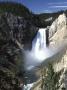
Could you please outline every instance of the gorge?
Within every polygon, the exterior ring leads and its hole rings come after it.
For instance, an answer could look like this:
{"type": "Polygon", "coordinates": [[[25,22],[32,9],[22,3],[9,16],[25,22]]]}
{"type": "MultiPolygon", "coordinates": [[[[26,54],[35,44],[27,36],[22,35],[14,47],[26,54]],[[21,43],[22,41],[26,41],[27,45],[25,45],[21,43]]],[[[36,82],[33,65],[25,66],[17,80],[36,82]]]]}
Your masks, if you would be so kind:
{"type": "MultiPolygon", "coordinates": [[[[47,69],[47,63],[51,62],[55,72],[57,72],[63,69],[64,69],[64,71],[60,77],[60,82],[64,80],[62,79],[66,79],[65,74],[65,73],[67,69],[67,49],[66,45],[67,47],[67,11],[62,11],[54,13],[46,13],[38,15],[31,12],[24,6],[16,3],[0,3],[0,89],[3,90],[18,90],[23,87],[23,83],[25,86],[25,84],[30,85],[30,89],[32,84],[33,88],[34,87],[39,89],[40,88],[37,84],[37,82],[41,77],[40,78],[41,74],[40,72],[38,77],[36,74],[37,72],[42,69],[46,66],[47,69]],[[24,54],[25,52],[25,56],[24,54]],[[28,82],[27,80],[28,78],[28,82]],[[34,85],[33,84],[34,82],[34,85]]],[[[63,84],[67,85],[66,81],[64,81],[63,84]]],[[[42,81],[38,82],[41,83],[41,82],[42,81]]],[[[36,89],[35,89],[33,90],[38,90],[36,89]]],[[[61,84],[60,87],[62,86],[61,84]]]]}
{"type": "Polygon", "coordinates": [[[41,67],[42,68],[47,65],[49,62],[53,63],[54,70],[56,71],[60,71],[64,66],[64,64],[61,66],[60,64],[59,66],[55,63],[57,62],[59,64],[62,63],[60,59],[59,63],[57,61],[59,59],[62,57],[61,54],[62,49],[63,51],[66,49],[64,49],[67,45],[67,40],[66,42],[67,38],[63,38],[67,36],[66,29],[66,24],[67,20],[66,22],[66,17],[64,13],[60,15],[59,16],[52,24],[49,28],[49,36],[48,34],[49,38],[49,42],[50,42],[48,46],[47,47],[46,40],[47,36],[46,35],[46,30],[48,30],[48,28],[41,28],[39,29],[37,34],[32,42],[32,50],[26,54],[30,57],[28,57],[27,58],[28,61],[26,65],[27,67],[28,65],[27,69],[32,71],[33,70],[35,69],[33,68],[38,68],[36,67],[40,65],[41,67]],[[63,34],[61,35],[62,37],[59,36],[59,34],[63,34]],[[43,62],[43,67],[41,65],[43,62]],[[61,19],[62,17],[62,21],[60,21],[61,19]],[[54,40],[57,39],[56,41],[54,40]],[[28,59],[29,58],[29,61],[28,59]]]}

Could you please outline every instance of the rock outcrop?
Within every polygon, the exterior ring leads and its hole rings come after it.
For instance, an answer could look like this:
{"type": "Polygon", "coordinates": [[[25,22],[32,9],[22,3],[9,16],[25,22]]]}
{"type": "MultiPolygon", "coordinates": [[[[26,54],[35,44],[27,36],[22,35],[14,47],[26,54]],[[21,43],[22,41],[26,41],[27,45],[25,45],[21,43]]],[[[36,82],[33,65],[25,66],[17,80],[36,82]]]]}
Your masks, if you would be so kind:
{"type": "Polygon", "coordinates": [[[13,4],[5,3],[5,7],[2,2],[1,4],[0,2],[0,10],[3,12],[0,12],[0,89],[3,90],[21,90],[19,89],[21,85],[22,87],[24,80],[23,82],[24,78],[24,58],[23,49],[30,49],[31,47],[31,43],[35,35],[38,30],[38,28],[32,23],[31,18],[33,17],[29,16],[32,14],[26,9],[25,10],[25,6],[23,9],[23,5],[21,8],[21,5],[17,5],[19,6],[15,5],[15,7],[13,4]],[[20,12],[17,11],[20,9],[20,12]],[[19,12],[19,16],[18,14],[19,12]],[[21,12],[22,11],[24,12],[21,12]]]}
{"type": "Polygon", "coordinates": [[[62,44],[62,43],[67,41],[67,19],[65,14],[64,13],[58,17],[52,24],[50,27],[49,31],[50,45],[52,45],[53,47],[57,46],[56,47],[62,44]]]}
{"type": "MultiPolygon", "coordinates": [[[[65,14],[64,13],[60,15],[59,16],[52,24],[49,28],[49,38],[50,44],[49,45],[53,48],[58,48],[58,50],[59,52],[55,54],[55,55],[50,58],[47,59],[45,63],[47,63],[49,62],[52,63],[53,67],[55,72],[59,72],[62,71],[60,77],[59,82],[59,86],[60,86],[58,90],[67,90],[67,18],[65,14]],[[61,49],[59,48],[57,47],[61,47],[61,49]]],[[[40,80],[39,85],[37,85],[37,82],[36,84],[37,86],[35,87],[34,85],[34,89],[31,90],[36,90],[36,88],[42,90],[41,89],[41,86],[40,85],[42,81],[41,82],[40,80]]],[[[42,67],[42,65],[40,69],[41,71],[42,67]]],[[[44,64],[43,62],[43,66],[44,68],[44,64]]],[[[46,64],[46,68],[47,68],[47,64],[46,64]]]]}
{"type": "Polygon", "coordinates": [[[21,17],[22,16],[17,16],[11,13],[6,12],[6,13],[1,14],[0,17],[0,81],[1,79],[0,84],[0,89],[4,90],[4,88],[8,90],[16,90],[14,89],[18,90],[20,85],[19,86],[19,82],[23,82],[24,74],[24,61],[23,57],[24,59],[23,50],[21,49],[31,49],[31,45],[33,38],[35,35],[38,29],[35,25],[32,24],[30,20],[26,20],[23,16],[21,17]],[[8,78],[12,80],[11,81],[9,80],[8,82],[8,78]],[[4,82],[2,81],[3,79],[4,81],[4,82]],[[2,84],[6,83],[5,84],[5,85],[2,84]],[[14,81],[14,85],[13,83],[14,81]],[[12,87],[11,85],[12,83],[12,87]]]}
{"type": "Polygon", "coordinates": [[[53,23],[50,28],[50,31],[53,30],[52,34],[51,32],[52,37],[50,39],[50,43],[51,47],[55,47],[56,48],[61,46],[62,48],[61,49],[58,54],[57,54],[51,58],[55,72],[59,72],[59,71],[63,70],[63,71],[60,77],[59,83],[60,87],[59,90],[62,90],[62,88],[66,88],[63,90],[66,90],[67,88],[67,75],[66,77],[67,73],[67,19],[65,14],[63,14],[59,16],[58,19],[56,19],[53,23]],[[65,47],[62,47],[63,45],[65,47]]]}

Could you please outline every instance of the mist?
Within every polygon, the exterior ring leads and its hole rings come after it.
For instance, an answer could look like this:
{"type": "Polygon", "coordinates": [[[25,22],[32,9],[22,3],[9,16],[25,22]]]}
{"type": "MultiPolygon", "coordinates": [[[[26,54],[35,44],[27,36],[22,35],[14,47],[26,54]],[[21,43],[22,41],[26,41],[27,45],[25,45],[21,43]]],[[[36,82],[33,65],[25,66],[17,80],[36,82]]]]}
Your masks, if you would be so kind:
{"type": "MultiPolygon", "coordinates": [[[[50,46],[50,43],[48,47],[46,44],[46,39],[47,41],[46,36],[46,28],[43,28],[39,29],[39,30],[36,36],[32,42],[32,47],[31,51],[27,50],[25,52],[25,69],[27,70],[31,70],[37,66],[42,65],[40,64],[44,62],[45,64],[46,59],[47,59],[58,53],[62,48],[63,50],[63,46],[64,48],[66,44],[67,45],[65,42],[59,46],[58,46],[55,48],[50,46]]],[[[49,61],[48,60],[48,62],[49,62],[49,61]]]]}

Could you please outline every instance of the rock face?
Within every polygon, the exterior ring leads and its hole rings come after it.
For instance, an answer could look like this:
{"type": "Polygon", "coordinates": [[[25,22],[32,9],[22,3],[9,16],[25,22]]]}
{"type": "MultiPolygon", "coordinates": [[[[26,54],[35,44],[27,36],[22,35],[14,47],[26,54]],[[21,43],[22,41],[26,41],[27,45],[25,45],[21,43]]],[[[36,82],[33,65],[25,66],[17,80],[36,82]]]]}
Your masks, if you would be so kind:
{"type": "MultiPolygon", "coordinates": [[[[0,16],[0,18],[2,21],[1,25],[2,24],[3,24],[5,20],[5,23],[9,26],[5,26],[9,29],[8,33],[11,34],[9,36],[14,38],[18,40],[21,44],[24,44],[24,46],[30,44],[31,44],[32,40],[38,29],[28,20],[27,21],[24,17],[16,16],[10,13],[5,13],[4,15],[0,16]]],[[[2,26],[2,28],[6,28],[4,27],[2,26]]],[[[6,30],[6,32],[7,32],[7,31],[6,30]]]]}
{"type": "Polygon", "coordinates": [[[35,25],[32,24],[30,20],[25,19],[22,15],[22,18],[21,16],[17,16],[11,13],[5,12],[7,13],[4,13],[0,14],[0,89],[5,90],[5,89],[8,90],[16,90],[14,89],[18,90],[20,85],[19,84],[19,80],[20,82],[19,77],[23,76],[22,77],[21,81],[23,81],[24,69],[24,64],[23,53],[21,53],[21,51],[24,47],[24,49],[29,49],[31,48],[31,44],[32,40],[36,33],[38,29],[35,25]],[[21,69],[22,67],[23,69],[21,69]],[[9,81],[8,79],[9,77],[9,81]],[[4,83],[3,81],[4,79],[4,83]],[[4,84],[5,82],[5,86],[4,84]]]}
{"type": "MultiPolygon", "coordinates": [[[[35,19],[33,18],[35,20],[32,20],[32,15],[28,12],[27,13],[23,7],[23,9],[23,11],[21,6],[20,9],[21,7],[20,12],[21,13],[18,12],[17,14],[17,8],[16,7],[15,13],[16,11],[16,15],[14,12],[14,14],[12,13],[15,7],[11,10],[12,5],[11,4],[11,8],[10,5],[6,6],[6,9],[7,9],[12,12],[7,12],[1,13],[0,14],[0,89],[3,90],[19,90],[19,86],[23,84],[23,78],[21,78],[24,74],[24,70],[20,70],[22,69],[21,68],[25,69],[23,67],[24,64],[23,59],[24,61],[23,56],[23,54],[21,54],[21,50],[19,49],[26,49],[31,48],[31,43],[38,30],[39,29],[35,26],[39,19],[35,19]],[[19,80],[21,83],[20,85],[19,84],[19,80]],[[36,24],[34,21],[36,20],[36,24]],[[19,15],[18,14],[19,13],[20,14],[22,15],[19,15]],[[8,7],[9,6],[10,8],[9,9],[8,7]],[[19,79],[19,75],[20,77],[20,79],[19,79]],[[23,73],[20,73],[21,72],[23,73]]],[[[63,43],[61,42],[66,42],[67,40],[67,24],[66,26],[67,22],[66,16],[67,15],[63,14],[61,15],[53,22],[51,26],[46,29],[49,29],[49,35],[50,45],[54,47],[56,47],[63,43]]],[[[67,72],[66,74],[67,68],[67,48],[65,48],[65,49],[61,51],[61,52],[64,51],[63,52],[60,56],[60,53],[58,54],[59,56],[54,57],[54,59],[52,56],[51,60],[52,59],[56,62],[52,62],[54,67],[54,70],[57,72],[63,69],[64,69],[64,70],[61,76],[60,77],[59,83],[60,81],[60,84],[63,80],[63,84],[65,85],[65,88],[67,88],[67,82],[66,84],[67,80],[66,82],[67,76],[66,78],[67,72]]],[[[1,9],[4,8],[4,5],[0,4],[1,9]]],[[[42,24],[40,22],[40,20],[38,24],[42,24]]],[[[18,8],[19,10],[19,5],[20,6],[19,4],[18,8]]],[[[47,20],[48,22],[49,23],[49,20],[47,20]]],[[[63,86],[61,84],[61,87],[60,88],[63,86]]],[[[51,24],[47,24],[49,25],[51,24]]],[[[46,24],[45,26],[47,26],[46,24]]]]}
{"type": "Polygon", "coordinates": [[[20,4],[15,3],[3,2],[4,3],[0,3],[0,90],[20,90],[21,86],[23,86],[24,80],[24,58],[23,49],[31,49],[31,45],[32,41],[38,30],[38,29],[33,22],[35,20],[33,19],[32,18],[33,14],[24,6],[20,4]]]}
{"type": "Polygon", "coordinates": [[[67,38],[66,39],[67,35],[67,24],[66,26],[67,22],[67,19],[65,14],[64,13],[58,17],[52,24],[50,27],[49,31],[50,45],[55,46],[61,45],[62,42],[66,42],[67,38]],[[50,39],[50,37],[51,37],[51,38],[50,39]]]}
{"type": "Polygon", "coordinates": [[[55,20],[51,26],[49,30],[50,30],[51,34],[50,32],[50,38],[51,36],[50,40],[50,44],[52,47],[56,47],[56,48],[60,46],[63,46],[64,42],[66,44],[64,48],[62,48],[60,52],[56,55],[51,58],[53,61],[52,61],[55,72],[59,72],[59,71],[63,70],[63,71],[60,77],[59,83],[60,87],[59,90],[62,90],[62,88],[66,88],[64,89],[66,90],[67,86],[67,75],[66,77],[67,73],[67,19],[65,14],[63,14],[59,16],[58,19],[55,20]],[[51,32],[52,29],[53,32],[51,32]]]}
{"type": "MultiPolygon", "coordinates": [[[[52,62],[53,67],[55,72],[59,72],[62,71],[61,76],[60,74],[59,85],[60,86],[58,90],[67,90],[67,19],[65,14],[64,13],[60,15],[59,16],[52,24],[49,28],[49,38],[50,44],[49,44],[52,48],[56,48],[60,49],[61,48],[57,48],[61,46],[62,47],[60,51],[58,49],[59,52],[52,57],[46,60],[49,61],[51,64],[52,62]],[[63,89],[64,88],[66,89],[63,89]]],[[[37,88],[40,89],[42,88],[40,88],[41,80],[38,85],[37,84],[37,83],[35,84],[38,86],[34,87],[35,88],[31,90],[36,90],[37,88]]]]}

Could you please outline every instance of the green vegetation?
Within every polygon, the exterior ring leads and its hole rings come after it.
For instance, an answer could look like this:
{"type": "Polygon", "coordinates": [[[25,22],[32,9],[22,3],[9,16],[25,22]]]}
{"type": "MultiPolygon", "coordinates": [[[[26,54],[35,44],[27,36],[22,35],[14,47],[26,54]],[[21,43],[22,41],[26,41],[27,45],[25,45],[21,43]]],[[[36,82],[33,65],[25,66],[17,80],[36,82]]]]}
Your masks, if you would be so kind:
{"type": "MultiPolygon", "coordinates": [[[[57,16],[58,15],[57,13],[53,14],[45,14],[35,15],[31,12],[24,6],[20,4],[14,3],[5,2],[1,2],[0,5],[0,90],[20,90],[19,88],[20,84],[24,83],[24,55],[22,49],[19,47],[23,45],[24,48],[28,47],[28,45],[30,45],[33,39],[37,32],[39,27],[45,27],[51,24],[54,21],[46,22],[43,20],[46,19],[52,16],[53,17],[53,21],[57,16]],[[18,41],[19,45],[17,43],[18,41]],[[21,19],[20,17],[21,15],[21,19]]],[[[51,64],[49,65],[48,66],[47,76],[44,75],[43,82],[43,84],[42,85],[45,90],[58,90],[56,89],[60,86],[58,86],[58,82],[60,74],[60,71],[59,73],[55,73],[51,64]]]]}
{"type": "Polygon", "coordinates": [[[18,77],[15,77],[17,76],[13,74],[15,73],[13,73],[9,70],[5,68],[1,67],[3,68],[0,68],[0,90],[19,90],[19,82],[18,77]]]}
{"type": "MultiPolygon", "coordinates": [[[[58,72],[54,72],[54,70],[52,64],[50,64],[49,63],[48,68],[46,75],[44,74],[43,73],[42,80],[42,90],[58,90],[60,86],[59,85],[59,81],[61,73],[61,71],[57,73],[58,72]]],[[[44,72],[45,72],[45,71],[44,70],[44,72]]]]}
{"type": "Polygon", "coordinates": [[[60,14],[65,13],[67,17],[67,10],[65,11],[60,11],[53,13],[48,13],[36,14],[32,13],[28,8],[23,5],[19,3],[16,3],[12,2],[14,3],[10,2],[0,2],[0,14],[5,13],[3,12],[13,13],[14,15],[21,16],[28,20],[30,20],[30,22],[34,25],[38,27],[44,27],[52,25],[51,24],[60,14]],[[44,20],[50,18],[50,17],[54,18],[50,21],[46,21],[44,20]]]}
{"type": "MultiPolygon", "coordinates": [[[[11,35],[11,29],[7,21],[7,17],[5,16],[5,12],[4,14],[0,15],[0,90],[21,90],[19,88],[21,87],[19,87],[22,82],[23,82],[24,76],[23,77],[24,73],[24,54],[22,53],[20,48],[15,41],[16,38],[13,36],[17,36],[17,32],[13,32],[15,31],[13,30],[11,35]]],[[[17,40],[17,41],[21,43],[21,42],[17,40]]]]}
{"type": "Polygon", "coordinates": [[[23,16],[27,18],[29,18],[29,15],[31,15],[30,10],[29,12],[28,8],[25,7],[25,6],[18,3],[16,3],[12,2],[14,3],[10,2],[6,1],[8,2],[0,2],[0,13],[4,13],[6,12],[10,13],[8,12],[15,14],[16,15],[23,16]]]}
{"type": "Polygon", "coordinates": [[[63,11],[60,11],[52,13],[43,13],[34,15],[35,24],[39,27],[44,27],[44,28],[51,25],[53,21],[57,18],[58,18],[59,15],[65,13],[67,17],[67,10],[63,11]],[[52,20],[48,21],[44,21],[49,18],[52,18],[52,20]]]}

